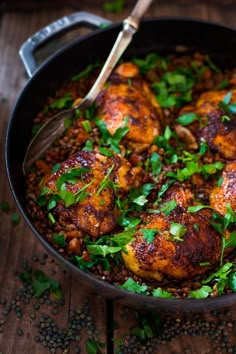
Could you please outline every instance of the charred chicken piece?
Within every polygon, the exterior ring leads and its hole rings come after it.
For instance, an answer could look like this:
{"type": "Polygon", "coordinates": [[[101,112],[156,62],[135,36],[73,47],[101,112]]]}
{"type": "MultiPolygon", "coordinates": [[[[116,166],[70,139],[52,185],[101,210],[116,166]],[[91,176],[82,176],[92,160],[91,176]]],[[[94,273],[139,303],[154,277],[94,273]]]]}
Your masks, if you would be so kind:
{"type": "Polygon", "coordinates": [[[82,151],[77,153],[67,160],[62,163],[57,171],[44,177],[43,187],[47,192],[48,199],[51,195],[55,195],[59,196],[59,201],[57,201],[56,206],[52,209],[52,213],[59,222],[68,229],[79,229],[95,237],[97,237],[113,230],[116,226],[117,211],[115,209],[116,191],[121,196],[133,185],[136,173],[135,168],[132,168],[127,160],[117,155],[109,158],[97,152],[82,151]]]}
{"type": "Polygon", "coordinates": [[[102,121],[104,121],[110,134],[114,135],[117,129],[124,126],[126,118],[128,120],[127,125],[129,127],[129,131],[123,140],[128,147],[134,151],[141,151],[146,149],[153,143],[155,136],[159,135],[161,131],[160,122],[162,114],[161,109],[157,102],[153,93],[147,83],[143,80],[139,74],[139,69],[135,64],[127,62],[120,65],[111,76],[108,85],[102,91],[97,98],[98,114],[102,121]]]}
{"type": "Polygon", "coordinates": [[[208,269],[219,261],[221,253],[221,235],[210,225],[209,221],[212,217],[212,211],[209,209],[203,209],[195,213],[188,212],[186,207],[192,202],[191,192],[180,188],[178,192],[175,186],[169,192],[165,201],[170,201],[172,197],[177,205],[171,212],[166,214],[162,212],[146,216],[135,234],[135,240],[130,243],[126,246],[127,253],[122,254],[125,265],[129,269],[136,275],[148,280],[153,280],[162,281],[164,277],[178,280],[191,279],[197,276],[205,273],[208,269]],[[153,239],[148,239],[145,235],[152,235],[153,239]],[[207,267],[201,265],[207,261],[207,267]]]}
{"type": "Polygon", "coordinates": [[[211,207],[220,213],[220,214],[225,215],[227,210],[227,205],[231,205],[232,208],[235,213],[236,211],[236,162],[232,162],[227,164],[226,165],[222,174],[222,181],[220,185],[221,186],[218,186],[214,187],[210,195],[210,203],[211,207]]]}
{"type": "Polygon", "coordinates": [[[172,186],[168,188],[164,195],[163,201],[162,203],[164,204],[173,200],[177,203],[176,204],[184,208],[188,208],[188,206],[193,204],[194,195],[193,194],[190,190],[191,189],[183,188],[181,187],[179,183],[175,182],[172,186]]]}
{"type": "MultiPolygon", "coordinates": [[[[219,152],[222,157],[226,159],[232,160],[236,158],[236,114],[229,114],[221,107],[225,97],[229,91],[223,90],[221,91],[211,91],[203,93],[197,101],[195,106],[190,106],[186,107],[181,111],[180,115],[187,112],[191,112],[196,113],[199,117],[200,125],[195,122],[188,126],[189,130],[200,139],[203,138],[214,152],[219,152]]],[[[230,103],[236,103],[236,91],[235,89],[231,91],[232,93],[230,103]]]]}

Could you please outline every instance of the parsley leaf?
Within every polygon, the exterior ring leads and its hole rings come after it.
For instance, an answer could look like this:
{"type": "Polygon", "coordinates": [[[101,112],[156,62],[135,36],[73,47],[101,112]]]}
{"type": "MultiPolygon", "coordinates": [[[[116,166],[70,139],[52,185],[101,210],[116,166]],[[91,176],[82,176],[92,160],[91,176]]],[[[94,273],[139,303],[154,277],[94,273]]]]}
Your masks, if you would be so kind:
{"type": "Polygon", "coordinates": [[[153,84],[152,87],[156,94],[156,98],[161,107],[165,108],[174,107],[181,107],[185,102],[190,102],[192,98],[192,94],[191,90],[194,85],[196,81],[194,73],[190,70],[185,68],[180,68],[172,71],[168,71],[164,73],[160,81],[153,84]]]}
{"type": "Polygon", "coordinates": [[[196,120],[198,120],[198,115],[195,113],[186,113],[180,116],[176,119],[177,122],[184,126],[190,124],[196,120]]]}
{"type": "Polygon", "coordinates": [[[149,292],[147,290],[148,287],[145,285],[141,285],[135,281],[131,278],[128,278],[126,282],[120,286],[120,288],[125,289],[132,292],[140,294],[148,294],[149,292]]]}
{"type": "Polygon", "coordinates": [[[207,284],[211,282],[212,280],[216,280],[216,281],[222,277],[226,277],[224,276],[230,273],[228,272],[230,272],[232,267],[233,267],[233,263],[228,262],[223,265],[215,272],[210,275],[207,279],[203,280],[202,279],[202,284],[207,284]]]}
{"type": "Polygon", "coordinates": [[[193,298],[198,299],[207,298],[212,291],[213,290],[210,286],[204,285],[199,289],[190,291],[188,295],[189,298],[193,298]]]}
{"type": "Polygon", "coordinates": [[[172,211],[176,208],[177,204],[175,200],[173,199],[169,201],[165,203],[164,203],[160,210],[166,215],[169,215],[171,212],[172,211]]]}
{"type": "Polygon", "coordinates": [[[175,296],[171,293],[161,288],[156,288],[158,289],[154,289],[152,292],[152,295],[156,297],[167,298],[175,298],[175,296]]]}
{"type": "Polygon", "coordinates": [[[128,122],[128,117],[124,117],[124,126],[122,127],[117,128],[117,129],[113,135],[111,135],[106,126],[106,123],[99,118],[97,116],[94,121],[99,130],[101,134],[101,138],[99,142],[100,146],[101,145],[109,146],[114,152],[119,153],[120,153],[120,147],[119,145],[124,137],[129,131],[130,128],[127,126],[128,122]]]}
{"type": "Polygon", "coordinates": [[[218,107],[225,111],[226,113],[231,114],[235,114],[236,112],[236,102],[230,103],[232,96],[232,91],[230,91],[223,97],[223,101],[218,104],[218,107]]]}
{"type": "Polygon", "coordinates": [[[56,109],[64,109],[71,108],[72,104],[73,104],[74,100],[71,94],[70,93],[66,93],[63,97],[59,98],[52,102],[49,106],[49,108],[56,109]]]}
{"type": "Polygon", "coordinates": [[[197,212],[205,208],[211,208],[210,206],[206,205],[197,205],[193,206],[189,206],[187,210],[188,212],[193,213],[197,212]]]}
{"type": "Polygon", "coordinates": [[[78,81],[82,78],[84,78],[88,77],[91,72],[96,68],[100,66],[100,65],[98,62],[94,64],[89,64],[84,70],[79,72],[79,73],[75,75],[70,79],[73,81],[78,81]]]}
{"type": "Polygon", "coordinates": [[[57,281],[52,279],[46,275],[43,271],[37,269],[33,272],[24,272],[19,275],[19,276],[23,283],[31,283],[34,291],[34,296],[38,298],[41,297],[46,290],[49,290],[53,295],[55,297],[58,299],[62,299],[62,294],[60,285],[57,281]]]}
{"type": "Polygon", "coordinates": [[[167,68],[168,63],[168,59],[165,58],[155,53],[150,53],[143,59],[137,58],[133,58],[132,61],[133,62],[139,67],[140,71],[141,74],[145,74],[149,71],[154,69],[157,67],[162,68],[160,69],[166,70],[167,68]]]}
{"type": "Polygon", "coordinates": [[[150,159],[152,171],[152,175],[156,176],[160,173],[162,169],[162,165],[160,157],[160,155],[155,152],[153,152],[150,159]]]}
{"type": "Polygon", "coordinates": [[[87,245],[87,249],[89,253],[89,254],[99,256],[99,255],[105,257],[109,254],[117,253],[118,252],[122,250],[122,247],[115,246],[101,245],[96,245],[92,244],[94,245],[87,245]]]}
{"type": "Polygon", "coordinates": [[[148,244],[152,243],[155,237],[155,235],[160,231],[157,229],[140,229],[139,231],[143,234],[143,238],[145,239],[148,244]]]}
{"type": "Polygon", "coordinates": [[[53,235],[53,239],[60,247],[64,247],[65,245],[65,236],[63,234],[59,234],[55,233],[53,235]]]}

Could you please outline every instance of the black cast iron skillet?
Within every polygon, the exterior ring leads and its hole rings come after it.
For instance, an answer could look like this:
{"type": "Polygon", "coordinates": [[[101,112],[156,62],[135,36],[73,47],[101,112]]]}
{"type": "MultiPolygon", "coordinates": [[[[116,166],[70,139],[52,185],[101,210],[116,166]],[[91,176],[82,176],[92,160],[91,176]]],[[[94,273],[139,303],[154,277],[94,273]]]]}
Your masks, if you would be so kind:
{"type": "MultiPolygon", "coordinates": [[[[107,29],[98,29],[102,23],[110,23],[108,21],[87,13],[77,13],[59,20],[31,37],[21,50],[21,55],[31,77],[22,91],[13,110],[7,130],[5,148],[6,167],[11,189],[19,209],[27,223],[35,235],[49,252],[70,272],[76,276],[76,281],[91,287],[101,295],[109,299],[118,300],[131,307],[171,312],[197,312],[230,306],[236,303],[236,294],[222,296],[217,298],[201,299],[183,299],[185,300],[159,298],[131,293],[99,280],[90,274],[82,271],[64,258],[40,235],[33,225],[29,215],[27,214],[25,204],[25,185],[22,164],[27,146],[30,140],[34,117],[44,104],[47,97],[58,89],[62,80],[83,69],[90,63],[105,60],[121,28],[121,24],[111,24],[107,29]],[[80,38],[59,51],[51,57],[34,72],[36,66],[32,54],[37,46],[47,39],[48,35],[65,27],[73,26],[74,24],[98,27],[95,31],[80,38]]],[[[193,20],[165,18],[143,20],[139,32],[135,35],[132,43],[125,54],[125,58],[135,55],[139,56],[155,51],[163,54],[177,50],[198,51],[208,53],[217,65],[230,68],[236,65],[236,30],[213,23],[193,20]]]]}

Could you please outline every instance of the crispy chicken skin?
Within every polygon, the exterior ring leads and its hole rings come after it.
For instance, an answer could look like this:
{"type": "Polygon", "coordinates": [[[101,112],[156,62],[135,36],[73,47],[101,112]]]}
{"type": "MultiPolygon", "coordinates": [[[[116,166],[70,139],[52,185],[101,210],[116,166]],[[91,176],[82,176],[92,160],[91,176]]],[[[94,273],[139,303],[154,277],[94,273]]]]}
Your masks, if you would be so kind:
{"type": "Polygon", "coordinates": [[[172,200],[173,200],[177,203],[176,204],[184,208],[186,208],[191,205],[192,205],[194,197],[193,193],[190,190],[190,189],[185,188],[185,189],[181,187],[182,186],[178,183],[176,182],[164,193],[163,203],[166,203],[172,200]]]}
{"type": "Polygon", "coordinates": [[[162,213],[147,215],[143,220],[135,234],[135,240],[130,243],[126,246],[127,253],[122,254],[125,265],[137,275],[145,279],[149,280],[153,279],[158,281],[162,281],[164,277],[180,280],[191,279],[197,276],[205,273],[208,269],[219,261],[221,253],[221,235],[209,224],[213,212],[209,209],[203,209],[195,213],[189,213],[186,208],[191,201],[191,192],[188,190],[178,189],[175,185],[169,192],[165,201],[169,201],[172,195],[177,204],[176,208],[168,215],[162,213]],[[180,241],[171,236],[170,230],[172,222],[180,224],[187,230],[180,241]],[[157,230],[153,241],[148,243],[143,236],[143,229],[157,230]],[[209,262],[209,266],[201,266],[202,262],[209,262]]]}
{"type": "MultiPolygon", "coordinates": [[[[236,114],[230,114],[230,121],[222,121],[222,116],[229,114],[218,106],[223,100],[228,91],[224,90],[220,91],[211,91],[203,93],[199,98],[195,106],[190,106],[186,107],[181,111],[180,115],[187,112],[193,112],[199,115],[200,119],[202,118],[202,122],[200,125],[195,122],[187,127],[198,137],[205,140],[214,152],[219,152],[222,157],[229,160],[233,160],[236,159],[236,114]]],[[[230,103],[236,103],[236,91],[235,89],[231,91],[232,93],[230,103]]]]}
{"type": "Polygon", "coordinates": [[[58,192],[56,184],[60,176],[67,173],[72,169],[75,171],[82,167],[88,170],[84,172],[73,183],[67,182],[65,184],[66,191],[79,195],[81,188],[90,183],[85,190],[87,195],[80,201],[66,207],[64,201],[60,200],[52,211],[56,219],[63,225],[71,226],[72,229],[81,229],[94,237],[97,237],[113,230],[116,225],[117,212],[115,209],[115,191],[113,186],[108,185],[102,188],[102,184],[107,178],[119,187],[117,192],[121,195],[128,190],[134,182],[136,169],[132,169],[127,160],[117,155],[113,157],[109,158],[97,152],[82,151],[76,154],[61,164],[59,169],[55,172],[47,175],[44,179],[43,186],[47,188],[51,193],[57,194],[58,192]]]}
{"type": "Polygon", "coordinates": [[[221,184],[218,186],[214,187],[210,195],[210,203],[211,207],[220,213],[220,214],[225,215],[227,210],[227,205],[229,205],[230,204],[234,212],[236,213],[236,162],[233,162],[226,164],[222,174],[223,179],[221,184]]]}
{"type": "Polygon", "coordinates": [[[113,135],[118,128],[124,126],[126,117],[128,121],[127,125],[130,129],[124,139],[130,148],[136,151],[141,151],[149,147],[153,142],[154,138],[160,134],[161,130],[160,124],[161,116],[161,109],[155,99],[155,97],[148,85],[139,75],[139,69],[135,64],[127,62],[120,65],[111,76],[108,84],[102,91],[97,98],[98,112],[99,117],[105,122],[108,130],[113,135]]]}

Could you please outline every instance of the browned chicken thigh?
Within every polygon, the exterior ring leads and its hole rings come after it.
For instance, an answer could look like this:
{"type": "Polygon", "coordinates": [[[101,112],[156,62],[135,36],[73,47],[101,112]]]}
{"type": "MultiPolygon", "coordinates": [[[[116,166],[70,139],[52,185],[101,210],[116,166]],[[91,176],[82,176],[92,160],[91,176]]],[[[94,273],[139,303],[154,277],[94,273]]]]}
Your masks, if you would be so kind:
{"type": "Polygon", "coordinates": [[[156,100],[154,95],[147,83],[139,76],[139,69],[135,64],[127,62],[120,65],[111,76],[108,84],[102,91],[97,98],[98,112],[99,117],[105,122],[109,132],[113,135],[117,129],[125,125],[125,119],[127,119],[127,126],[129,127],[129,131],[125,137],[124,140],[130,149],[134,151],[141,151],[147,148],[153,143],[155,136],[159,135],[161,131],[160,121],[162,113],[159,105],[156,100]]]}
{"type": "MultiPolygon", "coordinates": [[[[222,103],[229,91],[223,90],[219,91],[210,91],[202,94],[194,106],[187,106],[179,113],[181,115],[187,112],[196,113],[199,119],[184,129],[188,129],[199,139],[203,138],[214,152],[219,152],[222,157],[231,160],[236,159],[236,115],[226,112],[222,107],[222,103]]],[[[236,103],[236,91],[235,89],[231,91],[232,96],[231,96],[229,104],[236,103]]]]}
{"type": "Polygon", "coordinates": [[[175,200],[177,206],[169,213],[158,213],[146,215],[135,234],[135,240],[130,243],[126,246],[127,253],[122,254],[126,267],[142,278],[149,280],[153,279],[161,281],[166,277],[179,280],[184,279],[190,279],[205,273],[208,269],[219,261],[221,253],[221,236],[211,225],[209,221],[212,217],[212,211],[209,209],[203,209],[194,213],[187,212],[187,206],[192,203],[190,191],[174,186],[169,192],[165,201],[175,200]],[[148,232],[153,234],[153,240],[148,240],[144,237],[148,232]],[[208,266],[203,266],[204,262],[208,266]]]}
{"type": "Polygon", "coordinates": [[[211,207],[223,215],[225,215],[227,210],[227,206],[230,205],[235,213],[236,213],[236,162],[232,162],[227,164],[226,165],[222,174],[222,181],[219,186],[214,187],[210,195],[210,203],[211,207]]]}
{"type": "Polygon", "coordinates": [[[136,169],[131,167],[127,160],[117,155],[109,158],[97,152],[82,151],[77,153],[67,160],[62,163],[57,171],[45,177],[42,186],[49,198],[54,194],[60,197],[52,211],[53,214],[60,223],[68,228],[82,230],[92,236],[97,237],[114,229],[116,225],[117,212],[115,206],[116,193],[121,195],[127,191],[133,185],[136,173],[136,169]]]}

